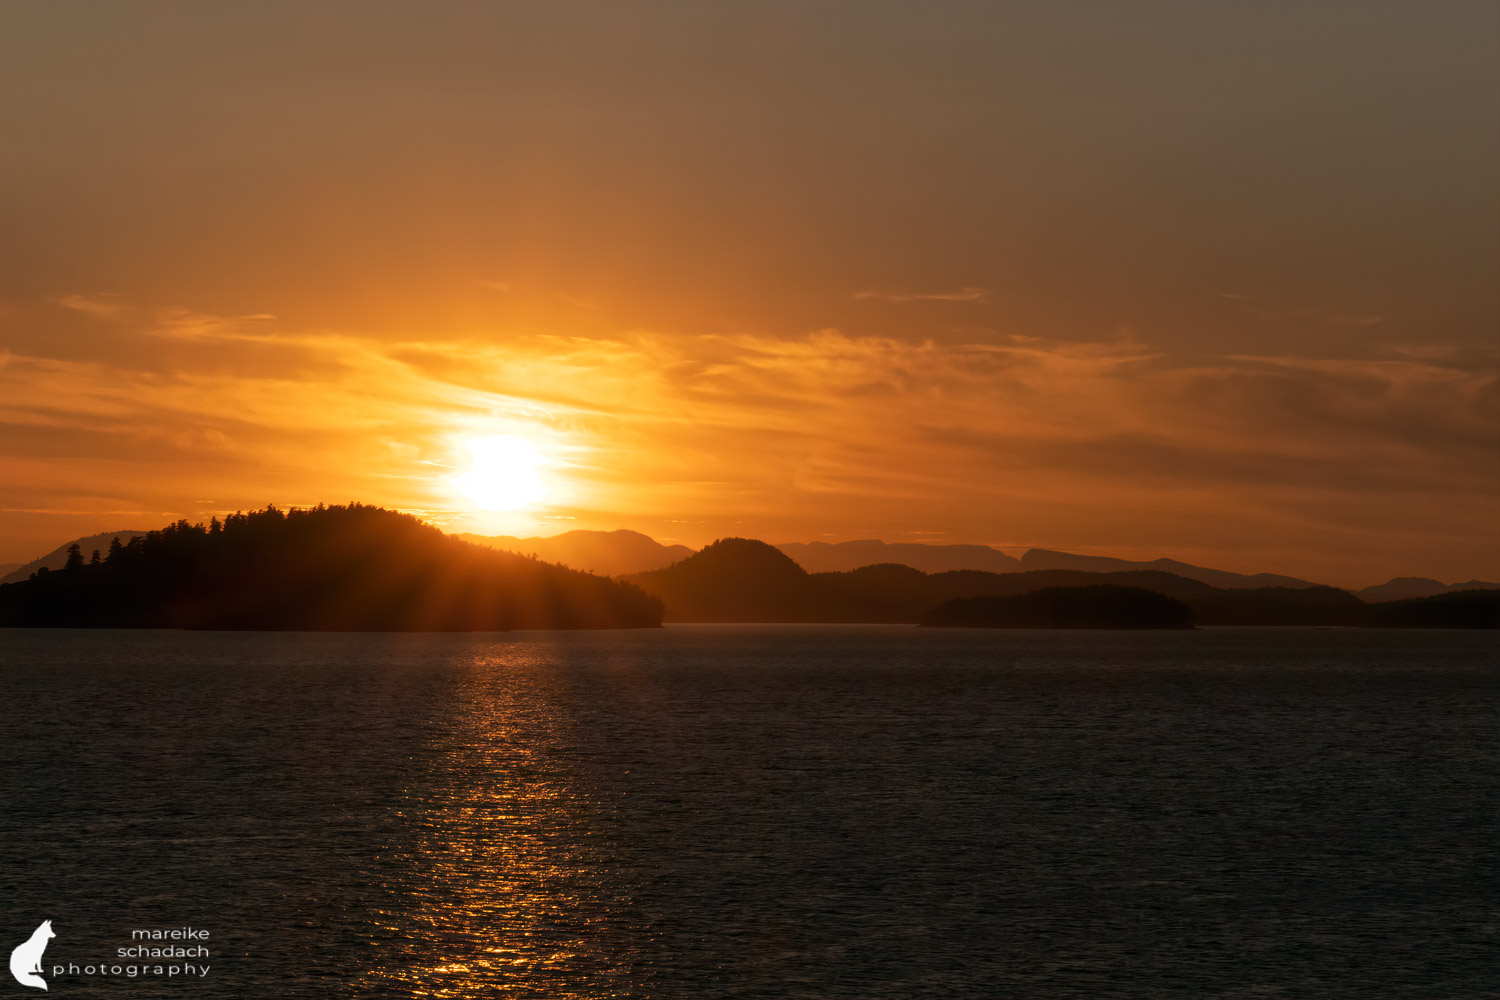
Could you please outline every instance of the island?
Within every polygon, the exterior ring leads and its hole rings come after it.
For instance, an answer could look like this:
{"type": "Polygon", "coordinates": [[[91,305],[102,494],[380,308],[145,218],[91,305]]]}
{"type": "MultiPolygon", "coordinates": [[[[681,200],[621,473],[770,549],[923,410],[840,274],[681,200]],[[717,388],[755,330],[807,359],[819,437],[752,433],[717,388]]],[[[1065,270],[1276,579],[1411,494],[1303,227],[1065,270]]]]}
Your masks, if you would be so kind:
{"type": "Polygon", "coordinates": [[[38,571],[26,580],[0,586],[0,625],[8,627],[126,627],[239,630],[430,631],[660,627],[663,604],[634,585],[462,541],[410,515],[373,506],[353,504],[284,511],[273,506],[199,524],[182,521],[110,546],[106,556],[87,561],[75,545],[63,569],[38,571]]]}

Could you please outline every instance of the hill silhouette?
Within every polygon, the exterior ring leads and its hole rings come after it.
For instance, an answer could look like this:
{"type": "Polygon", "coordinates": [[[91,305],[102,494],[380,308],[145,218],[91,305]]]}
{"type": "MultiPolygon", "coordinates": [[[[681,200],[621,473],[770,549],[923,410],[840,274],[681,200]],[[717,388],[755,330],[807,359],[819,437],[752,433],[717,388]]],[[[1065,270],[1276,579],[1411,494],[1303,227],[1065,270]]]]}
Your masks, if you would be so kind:
{"type": "Polygon", "coordinates": [[[989,546],[916,543],[889,543],[877,540],[862,540],[837,543],[783,543],[775,546],[810,573],[848,571],[875,564],[900,564],[929,573],[957,570],[979,570],[998,573],[1015,572],[1022,568],[1019,560],[989,546]]]}
{"type": "Polygon", "coordinates": [[[1434,579],[1415,577],[1396,577],[1384,584],[1367,587],[1354,592],[1367,603],[1396,601],[1468,590],[1500,590],[1500,584],[1485,581],[1473,580],[1448,585],[1434,579]]]}
{"type": "MultiPolygon", "coordinates": [[[[808,573],[776,548],[759,541],[733,538],[721,540],[675,565],[626,578],[663,601],[666,620],[682,622],[778,622],[917,623],[939,606],[958,599],[1014,597],[1045,589],[1108,586],[1147,590],[1189,606],[1200,625],[1370,626],[1391,624],[1392,620],[1345,590],[1313,585],[1301,587],[1222,588],[1159,570],[1141,569],[1103,573],[1074,570],[1047,570],[1001,574],[964,570],[930,574],[899,564],[879,564],[839,573],[808,573]]],[[[1436,621],[1442,614],[1417,610],[1412,615],[1429,614],[1436,621]]]]}
{"type": "Polygon", "coordinates": [[[1147,589],[1112,585],[1044,588],[1017,595],[961,598],[946,602],[923,616],[920,622],[922,626],[1016,628],[1163,629],[1193,628],[1194,612],[1183,602],[1147,589]]]}
{"type": "Polygon", "coordinates": [[[413,631],[650,627],[660,624],[661,604],[633,586],[517,555],[486,549],[452,538],[413,517],[375,507],[354,504],[283,512],[275,507],[195,525],[182,521],[113,546],[99,565],[88,565],[75,546],[63,570],[40,570],[30,579],[0,586],[0,625],[20,626],[413,631]]]}
{"type": "Polygon", "coordinates": [[[489,547],[524,555],[534,555],[545,561],[557,563],[576,569],[608,576],[619,576],[661,568],[692,555],[693,550],[683,545],[664,545],[639,532],[620,529],[611,531],[576,530],[549,537],[486,536],[474,534],[461,534],[454,537],[489,547]]]}
{"type": "Polygon", "coordinates": [[[1079,570],[1089,572],[1115,572],[1139,570],[1156,570],[1206,583],[1224,589],[1236,589],[1274,587],[1302,588],[1320,585],[1293,577],[1265,573],[1249,575],[1197,566],[1171,559],[1164,558],[1148,561],[1133,561],[1109,557],[1081,555],[1045,549],[1031,549],[1021,557],[1021,567],[1026,570],[1079,570]]]}
{"type": "Polygon", "coordinates": [[[45,555],[24,564],[19,564],[0,578],[0,584],[25,580],[44,566],[51,570],[61,569],[65,565],[69,548],[76,545],[87,560],[94,550],[106,551],[112,539],[118,537],[123,543],[147,533],[145,531],[125,530],[124,531],[106,532],[81,537],[59,546],[45,555]]]}
{"type": "Polygon", "coordinates": [[[672,608],[672,621],[753,622],[806,622],[847,620],[807,572],[786,555],[766,543],[739,538],[720,539],[691,556],[664,569],[636,574],[625,578],[661,599],[665,607],[672,608]]]}
{"type": "MultiPolygon", "coordinates": [[[[1363,594],[1420,593],[1427,596],[1375,603],[1346,591],[1297,581],[1298,586],[1249,587],[1252,578],[1234,574],[1236,586],[1224,587],[1156,568],[1170,560],[1141,564],[1084,556],[1085,563],[1137,567],[1106,572],[1060,569],[997,573],[970,569],[930,572],[890,561],[843,571],[810,573],[780,548],[742,538],[721,539],[696,554],[681,546],[667,547],[635,532],[570,532],[551,539],[512,539],[519,544],[554,541],[594,561],[689,554],[666,567],[609,579],[509,552],[467,542],[399,513],[353,504],[283,512],[273,507],[197,526],[181,521],[153,533],[121,533],[126,544],[111,546],[104,535],[88,537],[34,562],[28,579],[0,586],[0,625],[87,625],[272,629],[434,630],[641,626],[670,621],[919,623],[944,604],[973,598],[1012,598],[1047,589],[1109,586],[1149,591],[1189,606],[1201,625],[1495,627],[1500,590],[1479,581],[1451,586],[1420,578],[1399,578],[1363,594]],[[95,547],[111,550],[99,566],[87,564],[95,547]]],[[[842,553],[903,551],[908,548],[955,551],[971,547],[849,543],[820,547],[842,553]]],[[[1014,605],[1038,614],[1040,605],[1014,605]]]]}
{"type": "Polygon", "coordinates": [[[1108,584],[1150,590],[1187,603],[1210,599],[1221,591],[1201,582],[1152,570],[1102,574],[1068,570],[1006,573],[959,570],[930,574],[900,564],[880,564],[837,573],[808,573],[776,548],[759,541],[735,538],[720,540],[674,566],[626,578],[662,599],[668,621],[776,622],[867,622],[918,623],[926,613],[946,602],[962,598],[1016,596],[1047,588],[1108,584]]]}
{"type": "MultiPolygon", "coordinates": [[[[1075,570],[1092,573],[1142,571],[1166,572],[1227,589],[1271,587],[1311,587],[1319,584],[1289,576],[1268,573],[1249,575],[1193,565],[1170,559],[1136,561],[1035,548],[1018,559],[988,545],[892,542],[870,539],[841,542],[785,542],[774,546],[810,573],[847,572],[871,565],[886,564],[904,565],[929,573],[969,570],[1000,573],[1046,570],[1075,570]]],[[[618,576],[664,568],[693,554],[685,545],[664,545],[639,532],[575,530],[548,537],[457,535],[466,540],[606,575],[618,576]]],[[[1426,595],[1452,589],[1464,589],[1464,584],[1445,587],[1432,581],[1438,589],[1363,596],[1366,600],[1426,595]]]]}

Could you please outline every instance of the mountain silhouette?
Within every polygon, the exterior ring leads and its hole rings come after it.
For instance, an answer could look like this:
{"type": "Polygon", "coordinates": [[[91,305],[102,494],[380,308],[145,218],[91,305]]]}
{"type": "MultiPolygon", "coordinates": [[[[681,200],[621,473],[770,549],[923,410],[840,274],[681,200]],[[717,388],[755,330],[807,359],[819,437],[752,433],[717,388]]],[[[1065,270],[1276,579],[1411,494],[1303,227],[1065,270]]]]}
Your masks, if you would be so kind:
{"type": "Polygon", "coordinates": [[[956,545],[913,543],[889,543],[877,540],[839,542],[785,543],[775,546],[810,573],[847,571],[878,564],[900,564],[929,573],[957,570],[979,570],[999,573],[1019,571],[1022,567],[1020,561],[992,547],[981,545],[956,545]]]}
{"type": "MultiPolygon", "coordinates": [[[[1202,567],[1173,560],[1132,561],[1107,557],[1080,555],[1045,549],[1031,549],[1020,560],[987,545],[892,542],[871,539],[842,542],[785,542],[774,546],[809,573],[846,572],[872,565],[887,564],[905,565],[929,573],[969,570],[1002,573],[1055,569],[1091,572],[1160,571],[1226,588],[1283,586],[1288,587],[1311,587],[1319,584],[1293,577],[1275,574],[1248,575],[1202,567]]],[[[683,545],[664,545],[642,533],[620,529],[613,531],[576,530],[548,537],[487,536],[461,533],[457,538],[605,575],[621,576],[663,568],[693,555],[693,550],[683,545]]]]}
{"type": "Polygon", "coordinates": [[[831,605],[829,596],[798,563],[765,542],[726,537],[667,568],[632,575],[626,578],[663,601],[664,606],[672,608],[672,621],[759,622],[803,622],[846,620],[840,609],[831,605]]]}
{"type": "Polygon", "coordinates": [[[663,601],[667,620],[685,622],[918,622],[923,614],[946,601],[961,597],[1013,595],[1053,586],[1085,585],[1102,582],[1146,587],[1179,599],[1195,598],[1216,590],[1206,584],[1153,570],[1103,575],[1072,571],[1049,571],[1038,573],[995,573],[973,570],[956,570],[932,574],[901,564],[877,564],[843,572],[809,573],[780,549],[756,540],[730,538],[719,540],[686,559],[663,569],[631,575],[625,578],[663,601]]]}
{"type": "Polygon", "coordinates": [[[920,622],[953,600],[1017,597],[1045,589],[1104,587],[1143,589],[1189,606],[1200,625],[1487,627],[1486,597],[1448,597],[1495,587],[1478,581],[1446,587],[1440,581],[1405,577],[1355,593],[1270,574],[1244,576],[1163,560],[1142,563],[1032,549],[1021,563],[1060,562],[1125,569],[1058,568],[1000,572],[967,569],[932,572],[888,561],[840,571],[809,572],[784,550],[802,551],[809,559],[845,559],[861,553],[906,553],[963,561],[976,549],[1009,559],[984,546],[934,546],[864,542],[776,547],[744,538],[724,538],[696,553],[683,546],[663,546],[640,533],[575,531],[544,540],[490,536],[479,546],[395,512],[355,504],[284,512],[273,507],[203,526],[182,521],[154,533],[87,536],[32,563],[26,579],[0,586],[0,624],[399,630],[654,626],[663,618],[683,622],[920,622]],[[496,543],[535,547],[602,569],[617,570],[682,555],[670,565],[608,579],[532,556],[494,549],[496,543]],[[1162,568],[1175,566],[1233,584],[1224,586],[1162,568]],[[111,554],[96,567],[86,560],[96,548],[111,554]],[[1293,580],[1296,586],[1249,586],[1261,580],[1293,580]],[[1392,594],[1405,598],[1397,602],[1369,600],[1392,594]]]}
{"type": "Polygon", "coordinates": [[[1396,577],[1384,584],[1367,587],[1356,592],[1360,598],[1368,603],[1394,601],[1433,596],[1451,592],[1471,590],[1491,590],[1500,589],[1500,584],[1474,580],[1448,585],[1434,579],[1415,577],[1396,577]]]}
{"type": "Polygon", "coordinates": [[[1018,628],[1159,629],[1193,628],[1194,611],[1183,602],[1147,589],[1112,585],[1093,585],[1072,587],[1048,587],[1017,595],[961,598],[946,602],[923,616],[920,624],[924,626],[1018,628]]]}
{"type": "Polygon", "coordinates": [[[661,568],[683,559],[694,552],[685,545],[664,545],[641,533],[620,529],[612,531],[575,530],[548,537],[485,536],[474,534],[460,534],[455,537],[481,545],[525,555],[534,555],[543,560],[602,575],[619,576],[661,568]]]}
{"type": "Polygon", "coordinates": [[[1412,598],[1428,597],[1447,592],[1448,587],[1440,581],[1428,578],[1412,577],[1396,577],[1384,584],[1367,587],[1355,592],[1363,600],[1374,602],[1400,600],[1412,598]]]}
{"type": "Polygon", "coordinates": [[[632,586],[530,558],[470,545],[412,517],[376,507],[353,505],[282,511],[274,507],[194,526],[184,520],[111,547],[109,557],[97,565],[86,565],[77,546],[70,550],[62,570],[39,569],[33,578],[0,586],[0,625],[16,626],[395,631],[456,631],[525,628],[595,628],[650,627],[660,625],[661,603],[632,586]]]}
{"type": "Polygon", "coordinates": [[[60,546],[43,556],[18,566],[0,577],[0,584],[25,580],[43,567],[53,570],[62,569],[65,565],[69,548],[76,545],[87,558],[94,550],[106,551],[112,539],[117,537],[124,543],[145,534],[146,531],[126,530],[124,531],[104,532],[75,539],[60,546]]]}
{"type": "Polygon", "coordinates": [[[1248,575],[1196,566],[1175,560],[1163,558],[1149,561],[1132,561],[1109,557],[1081,555],[1045,549],[1031,549],[1021,557],[1021,566],[1026,570],[1068,569],[1095,572],[1114,572],[1134,570],[1158,570],[1193,579],[1224,589],[1275,587],[1302,588],[1320,585],[1294,577],[1264,573],[1248,575]]]}
{"type": "MultiPolygon", "coordinates": [[[[1389,611],[1338,588],[1311,585],[1299,587],[1224,588],[1152,568],[1103,573],[1061,569],[1002,574],[965,570],[929,574],[900,564],[878,564],[844,572],[808,573],[777,548],[752,539],[725,538],[672,566],[626,578],[663,601],[665,620],[681,622],[776,622],[917,623],[950,601],[979,598],[1012,598],[1044,590],[1106,587],[1147,591],[1188,607],[1199,625],[1378,626],[1428,621],[1431,627],[1474,627],[1484,616],[1463,610],[1469,604],[1436,605],[1389,611]]],[[[1111,620],[1106,608],[1120,595],[1097,590],[1056,600],[1100,603],[1095,620],[1111,620]]],[[[1146,621],[1163,621],[1166,605],[1140,606],[1146,621]]],[[[1014,606],[1040,614],[1040,604],[1014,606]]]]}

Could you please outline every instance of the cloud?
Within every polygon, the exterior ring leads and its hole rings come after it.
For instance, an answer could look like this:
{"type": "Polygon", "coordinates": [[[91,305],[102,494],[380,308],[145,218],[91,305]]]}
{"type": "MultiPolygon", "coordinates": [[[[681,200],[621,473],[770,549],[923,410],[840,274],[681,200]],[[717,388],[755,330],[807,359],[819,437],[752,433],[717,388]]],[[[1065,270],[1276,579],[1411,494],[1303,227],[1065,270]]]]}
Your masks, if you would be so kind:
{"type": "Polygon", "coordinates": [[[990,302],[991,289],[966,286],[956,291],[923,293],[872,289],[860,290],[852,297],[857,300],[876,300],[900,304],[924,301],[984,304],[990,302]]]}
{"type": "Polygon", "coordinates": [[[151,317],[150,324],[144,331],[150,335],[184,340],[231,339],[257,339],[253,333],[245,333],[253,326],[278,319],[274,314],[263,313],[235,316],[221,316],[175,307],[156,311],[151,317]]]}
{"type": "Polygon", "coordinates": [[[141,337],[183,345],[170,363],[143,355],[115,363],[0,353],[0,414],[10,446],[0,464],[0,504],[66,507],[77,496],[110,497],[109,509],[169,509],[174,497],[216,496],[229,507],[354,497],[445,517],[459,516],[448,486],[467,436],[519,432],[540,440],[557,459],[554,516],[594,526],[704,523],[781,537],[929,530],[955,540],[1024,544],[1149,545],[1180,556],[1216,546],[1231,566],[1311,572],[1336,549],[1349,565],[1437,547],[1467,551],[1495,534],[1483,513],[1497,489],[1496,375],[1437,356],[1316,357],[1244,354],[1181,361],[1131,335],[1075,342],[1016,336],[997,342],[943,343],[818,330],[794,338],[749,334],[677,335],[639,331],[601,338],[529,333],[383,339],[339,332],[290,330],[267,316],[214,317],[186,310],[151,310],[136,315],[141,337]],[[14,483],[60,498],[39,504],[14,483]],[[187,364],[189,347],[208,360],[187,364]],[[1440,508],[1444,518],[1413,517],[1440,508]]]}
{"type": "Polygon", "coordinates": [[[134,308],[117,296],[110,294],[85,295],[81,294],[70,294],[51,300],[56,304],[70,310],[83,313],[100,320],[118,320],[127,318],[135,312],[134,308]]]}
{"type": "Polygon", "coordinates": [[[145,308],[120,296],[111,294],[97,295],[71,294],[52,300],[55,304],[97,320],[129,325],[145,334],[174,339],[229,339],[255,324],[276,320],[275,314],[263,313],[235,316],[223,316],[172,306],[157,308],[145,308]]]}

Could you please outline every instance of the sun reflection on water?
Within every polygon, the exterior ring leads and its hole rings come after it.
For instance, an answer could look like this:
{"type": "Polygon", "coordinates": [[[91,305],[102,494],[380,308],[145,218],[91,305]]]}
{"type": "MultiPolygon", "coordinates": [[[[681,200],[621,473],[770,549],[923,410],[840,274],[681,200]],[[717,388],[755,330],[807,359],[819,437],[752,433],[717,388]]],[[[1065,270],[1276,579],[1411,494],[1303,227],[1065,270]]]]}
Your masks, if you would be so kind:
{"type": "Polygon", "coordinates": [[[383,951],[377,986],[400,995],[435,998],[486,995],[613,996],[643,975],[639,916],[608,863],[586,773],[563,753],[565,718],[532,671],[538,660],[512,645],[498,655],[479,657],[451,691],[451,709],[431,747],[430,764],[403,795],[396,820],[415,831],[415,839],[381,864],[402,869],[398,900],[381,912],[369,942],[383,951]]]}

